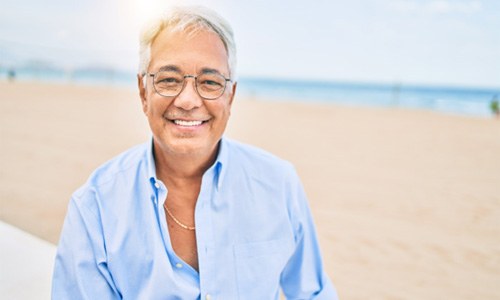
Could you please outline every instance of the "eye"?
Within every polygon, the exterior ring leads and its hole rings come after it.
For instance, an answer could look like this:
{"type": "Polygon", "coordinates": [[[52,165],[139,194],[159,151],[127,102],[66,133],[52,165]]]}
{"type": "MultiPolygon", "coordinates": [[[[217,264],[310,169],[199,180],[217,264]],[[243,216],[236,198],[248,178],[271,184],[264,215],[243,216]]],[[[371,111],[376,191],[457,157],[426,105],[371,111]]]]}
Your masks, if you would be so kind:
{"type": "Polygon", "coordinates": [[[182,75],[177,72],[165,71],[161,71],[156,74],[155,81],[156,79],[155,84],[160,85],[165,87],[174,86],[181,84],[182,84],[183,80],[184,79],[182,75]]]}
{"type": "Polygon", "coordinates": [[[222,86],[222,84],[220,82],[212,80],[205,80],[202,82],[200,83],[204,85],[215,86],[222,86]]]}
{"type": "Polygon", "coordinates": [[[180,83],[180,80],[178,78],[174,77],[167,77],[163,78],[158,78],[157,83],[165,83],[169,84],[176,83],[180,83]]]}

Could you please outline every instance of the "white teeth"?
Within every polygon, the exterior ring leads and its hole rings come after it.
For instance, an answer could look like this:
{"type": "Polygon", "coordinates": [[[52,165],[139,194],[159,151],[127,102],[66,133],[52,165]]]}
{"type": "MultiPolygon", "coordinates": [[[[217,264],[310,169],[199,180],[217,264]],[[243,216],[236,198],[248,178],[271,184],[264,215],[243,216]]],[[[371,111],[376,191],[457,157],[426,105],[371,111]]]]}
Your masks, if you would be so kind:
{"type": "Polygon", "coordinates": [[[202,124],[204,122],[200,121],[190,121],[178,120],[174,120],[174,122],[176,125],[185,126],[197,126],[202,124]]]}

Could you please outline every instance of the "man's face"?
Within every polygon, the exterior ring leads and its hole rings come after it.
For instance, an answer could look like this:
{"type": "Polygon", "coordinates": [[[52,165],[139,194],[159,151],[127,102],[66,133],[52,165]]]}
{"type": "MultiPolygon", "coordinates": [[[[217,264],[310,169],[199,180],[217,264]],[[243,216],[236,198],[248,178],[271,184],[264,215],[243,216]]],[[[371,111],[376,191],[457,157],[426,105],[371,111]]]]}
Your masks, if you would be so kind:
{"type": "MultiPolygon", "coordinates": [[[[205,100],[198,95],[193,78],[186,78],[185,86],[181,93],[174,97],[163,97],[156,93],[153,84],[153,78],[148,76],[146,86],[139,79],[139,87],[142,100],[143,110],[147,117],[154,137],[155,147],[159,147],[161,151],[175,155],[212,155],[225,129],[229,116],[236,85],[228,82],[222,96],[214,100],[205,100]]],[[[224,45],[217,34],[203,30],[193,35],[189,35],[183,32],[170,33],[163,30],[154,41],[151,47],[151,58],[148,73],[156,73],[161,68],[176,69],[184,75],[197,75],[206,70],[216,71],[229,79],[229,71],[227,55],[224,45]]]]}

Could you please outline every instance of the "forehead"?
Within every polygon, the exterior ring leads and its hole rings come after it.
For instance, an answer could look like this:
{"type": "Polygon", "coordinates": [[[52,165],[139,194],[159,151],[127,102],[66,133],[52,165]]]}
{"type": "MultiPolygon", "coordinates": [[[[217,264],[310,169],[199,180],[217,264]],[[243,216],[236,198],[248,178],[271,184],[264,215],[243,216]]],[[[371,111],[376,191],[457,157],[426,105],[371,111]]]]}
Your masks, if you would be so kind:
{"type": "Polygon", "coordinates": [[[168,65],[176,66],[181,70],[188,73],[199,72],[204,69],[213,69],[227,75],[229,71],[227,52],[221,39],[215,32],[203,29],[195,32],[187,32],[181,31],[171,32],[167,30],[162,30],[155,39],[151,46],[151,57],[149,71],[156,71],[162,67],[168,65]]]}

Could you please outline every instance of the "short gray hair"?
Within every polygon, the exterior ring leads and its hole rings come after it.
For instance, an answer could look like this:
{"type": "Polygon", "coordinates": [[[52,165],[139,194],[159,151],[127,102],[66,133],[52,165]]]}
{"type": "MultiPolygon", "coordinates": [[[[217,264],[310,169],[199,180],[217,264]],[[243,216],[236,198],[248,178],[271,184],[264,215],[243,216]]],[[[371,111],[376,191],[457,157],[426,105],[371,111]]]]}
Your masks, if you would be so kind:
{"type": "Polygon", "coordinates": [[[151,45],[160,32],[165,29],[170,32],[183,31],[193,34],[202,30],[208,30],[214,32],[219,36],[225,47],[228,57],[228,63],[231,79],[236,78],[236,47],[232,29],[228,22],[225,20],[213,10],[199,6],[188,6],[180,7],[171,8],[168,12],[153,20],[145,26],[140,35],[139,64],[139,74],[146,73],[150,63],[151,57],[151,45]]]}

